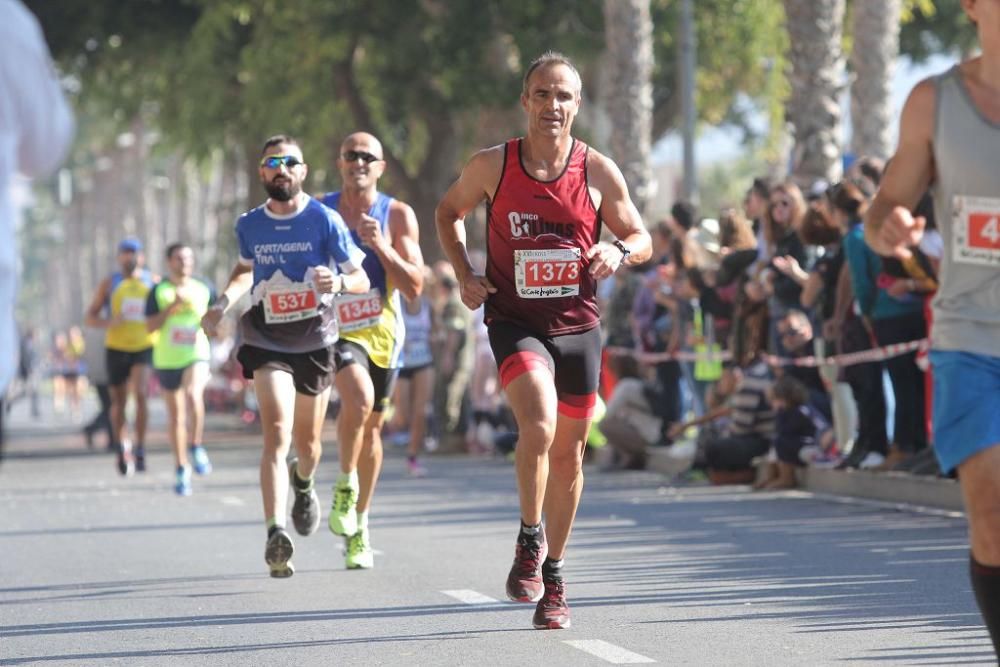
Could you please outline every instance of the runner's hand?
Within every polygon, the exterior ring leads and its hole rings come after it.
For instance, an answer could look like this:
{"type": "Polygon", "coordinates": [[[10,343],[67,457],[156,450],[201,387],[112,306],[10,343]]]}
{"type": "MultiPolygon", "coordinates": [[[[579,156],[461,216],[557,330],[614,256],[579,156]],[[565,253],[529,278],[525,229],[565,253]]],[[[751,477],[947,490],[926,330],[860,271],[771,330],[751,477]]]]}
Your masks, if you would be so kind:
{"type": "Polygon", "coordinates": [[[901,260],[909,259],[913,254],[909,248],[919,245],[926,225],[926,219],[922,216],[914,217],[910,211],[904,207],[896,206],[892,211],[883,221],[878,228],[865,227],[865,240],[876,253],[882,256],[895,257],[901,260]]]}
{"type": "Polygon", "coordinates": [[[484,303],[490,294],[494,294],[497,290],[485,276],[477,274],[471,274],[467,280],[463,281],[460,285],[461,297],[464,305],[471,310],[474,310],[484,303]]]}
{"type": "Polygon", "coordinates": [[[377,220],[366,214],[362,214],[360,223],[357,228],[357,232],[360,239],[363,244],[374,249],[382,247],[385,243],[385,238],[382,233],[381,226],[377,220]]]}
{"type": "Polygon", "coordinates": [[[217,328],[224,315],[224,308],[217,305],[212,305],[201,319],[201,326],[207,335],[213,337],[216,335],[217,328]]]}
{"type": "MultiPolygon", "coordinates": [[[[314,266],[313,280],[316,290],[320,293],[334,293],[335,275],[328,266],[314,266]]],[[[340,288],[343,282],[341,277],[340,282],[340,288]]]]}
{"type": "Polygon", "coordinates": [[[586,259],[590,260],[589,273],[594,279],[601,279],[606,278],[614,273],[621,265],[623,258],[622,252],[616,247],[607,243],[599,242],[587,250],[584,255],[586,259]]]}

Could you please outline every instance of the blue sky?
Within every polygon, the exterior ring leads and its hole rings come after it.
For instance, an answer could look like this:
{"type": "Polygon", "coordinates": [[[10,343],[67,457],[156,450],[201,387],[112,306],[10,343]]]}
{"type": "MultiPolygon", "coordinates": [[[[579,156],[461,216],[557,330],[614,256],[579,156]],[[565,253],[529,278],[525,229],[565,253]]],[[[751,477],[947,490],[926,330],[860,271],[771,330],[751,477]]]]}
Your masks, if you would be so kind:
{"type": "MultiPolygon", "coordinates": [[[[926,77],[946,70],[958,59],[954,56],[942,55],[936,56],[921,64],[913,64],[907,59],[900,59],[893,82],[892,91],[894,110],[892,132],[894,146],[898,125],[898,116],[909,92],[915,84],[926,77]]],[[[696,162],[699,168],[719,161],[731,159],[739,155],[744,149],[740,142],[740,131],[732,129],[700,127],[696,144],[696,162]]],[[[680,164],[682,160],[682,141],[679,133],[672,133],[657,143],[653,149],[652,160],[654,165],[669,164],[680,164]]],[[[844,137],[845,146],[850,135],[849,99],[846,93],[843,101],[844,137]]],[[[762,117],[761,124],[766,121],[762,117]]]]}

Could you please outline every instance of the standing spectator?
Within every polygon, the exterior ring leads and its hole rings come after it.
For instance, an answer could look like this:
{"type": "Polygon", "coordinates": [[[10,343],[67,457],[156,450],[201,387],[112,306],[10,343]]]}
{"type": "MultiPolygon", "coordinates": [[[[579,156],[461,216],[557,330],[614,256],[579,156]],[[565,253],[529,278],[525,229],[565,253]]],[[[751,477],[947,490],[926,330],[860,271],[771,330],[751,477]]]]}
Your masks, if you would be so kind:
{"type": "Polygon", "coordinates": [[[110,416],[111,400],[104,344],[104,334],[103,330],[87,327],[85,334],[85,348],[84,355],[89,383],[93,386],[97,394],[100,405],[99,412],[83,427],[83,432],[88,448],[94,448],[94,435],[103,431],[107,436],[107,450],[113,450],[114,437],[112,432],[110,416]]]}
{"type": "MultiPolygon", "coordinates": [[[[851,230],[843,242],[856,299],[861,313],[869,323],[877,344],[882,346],[922,339],[928,334],[921,299],[906,292],[897,296],[888,291],[894,281],[885,273],[883,260],[865,244],[860,216],[864,214],[863,196],[856,186],[845,182],[835,194],[834,204],[843,209],[855,208],[851,220],[851,230]]],[[[924,379],[915,359],[916,351],[888,359],[885,364],[889,374],[895,399],[895,409],[893,445],[884,464],[887,468],[900,463],[927,447],[925,419],[924,379]]]]}
{"type": "MultiPolygon", "coordinates": [[[[17,0],[0,0],[0,16],[5,17],[0,26],[0,90],[4,91],[0,99],[0,368],[0,398],[16,371],[17,334],[14,316],[16,297],[17,250],[15,235],[17,213],[10,193],[17,171],[29,177],[42,177],[52,173],[62,162],[69,148],[74,130],[73,118],[56,78],[49,52],[36,18],[17,0]]],[[[0,410],[0,455],[2,452],[4,410],[0,410]]]]}
{"type": "MultiPolygon", "coordinates": [[[[871,349],[874,339],[869,322],[862,314],[867,307],[870,312],[876,299],[878,287],[870,279],[869,263],[879,262],[878,257],[864,246],[860,221],[866,199],[864,194],[856,185],[845,183],[832,187],[829,198],[832,216],[846,232],[843,247],[848,270],[842,272],[838,286],[834,317],[828,332],[836,336],[840,354],[871,349]],[[856,286],[860,283],[863,289],[864,308],[856,286]]],[[[863,467],[874,467],[882,464],[888,452],[888,440],[886,432],[886,406],[882,378],[883,365],[879,362],[867,362],[844,367],[843,376],[853,392],[858,411],[858,432],[849,456],[839,465],[844,468],[863,467]]]]}
{"type": "Polygon", "coordinates": [[[37,336],[37,330],[33,327],[29,327],[21,335],[19,341],[19,350],[17,370],[17,389],[8,395],[5,410],[9,413],[15,401],[25,397],[29,398],[32,418],[40,417],[38,382],[38,374],[39,356],[37,336]]]}
{"type": "Polygon", "coordinates": [[[475,347],[472,332],[472,313],[462,302],[458,282],[450,265],[442,261],[434,265],[439,289],[438,336],[436,363],[438,371],[434,389],[434,414],[440,450],[444,453],[455,453],[466,449],[465,438],[469,412],[467,391],[472,373],[473,357],[475,347]]]}

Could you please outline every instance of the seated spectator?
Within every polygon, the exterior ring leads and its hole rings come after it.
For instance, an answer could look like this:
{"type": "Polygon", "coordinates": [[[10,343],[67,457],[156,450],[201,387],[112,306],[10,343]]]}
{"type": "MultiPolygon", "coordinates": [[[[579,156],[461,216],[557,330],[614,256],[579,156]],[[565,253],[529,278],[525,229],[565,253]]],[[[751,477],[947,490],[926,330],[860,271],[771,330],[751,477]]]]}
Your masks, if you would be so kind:
{"type": "Polygon", "coordinates": [[[661,420],[654,412],[647,398],[647,386],[642,378],[637,360],[630,355],[616,355],[611,357],[609,363],[618,380],[607,403],[605,415],[598,426],[612,452],[611,469],[642,470],[646,464],[646,448],[659,443],[661,438],[661,420]]]}
{"type": "Polygon", "coordinates": [[[767,453],[771,446],[774,432],[774,418],[767,395],[771,385],[770,369],[758,355],[743,369],[733,367],[728,370],[736,387],[724,406],[709,410],[704,417],[671,427],[670,436],[677,437],[691,426],[710,423],[727,416],[730,420],[728,428],[717,437],[705,443],[705,462],[710,480],[716,484],[752,482],[755,475],[752,465],[752,460],[767,453]]]}
{"type": "Polygon", "coordinates": [[[797,485],[795,470],[804,463],[800,455],[805,447],[817,447],[821,438],[829,429],[829,421],[809,404],[809,392],[806,386],[794,377],[787,375],[778,379],[771,389],[770,395],[771,405],[775,414],[775,426],[774,449],[778,461],[769,467],[768,476],[754,484],[754,488],[768,490],[793,488],[797,485]]]}
{"type": "MultiPolygon", "coordinates": [[[[812,325],[807,315],[799,310],[791,310],[778,321],[777,329],[788,356],[792,358],[805,358],[813,355],[815,343],[812,325]]],[[[808,394],[808,403],[828,419],[832,419],[830,399],[818,367],[789,365],[780,368],[779,374],[795,378],[806,387],[808,394]]]]}

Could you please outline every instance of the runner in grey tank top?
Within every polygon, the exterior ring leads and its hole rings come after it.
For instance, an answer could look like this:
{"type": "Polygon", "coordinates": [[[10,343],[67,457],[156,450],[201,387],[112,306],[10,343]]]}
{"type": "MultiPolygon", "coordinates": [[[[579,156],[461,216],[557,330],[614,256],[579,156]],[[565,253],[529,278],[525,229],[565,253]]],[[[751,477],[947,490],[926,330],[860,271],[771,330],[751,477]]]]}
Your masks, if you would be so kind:
{"type": "Polygon", "coordinates": [[[881,188],[866,217],[866,240],[876,252],[905,259],[922,236],[925,221],[910,214],[925,190],[931,186],[944,250],[939,278],[940,288],[933,303],[932,346],[931,358],[934,374],[934,446],[943,470],[957,469],[970,524],[970,579],[996,652],[1000,656],[1000,169],[996,168],[1000,149],[1000,2],[965,1],[961,5],[976,25],[983,54],[916,86],[905,104],[901,117],[899,147],[885,174],[881,188]]]}
{"type": "Polygon", "coordinates": [[[933,193],[936,216],[944,244],[944,250],[940,270],[940,287],[934,299],[933,349],[969,352],[986,355],[1000,355],[1000,171],[996,162],[1000,154],[1000,116],[991,121],[975,105],[962,79],[959,66],[935,78],[937,101],[933,139],[933,155],[936,171],[933,193]]]}

